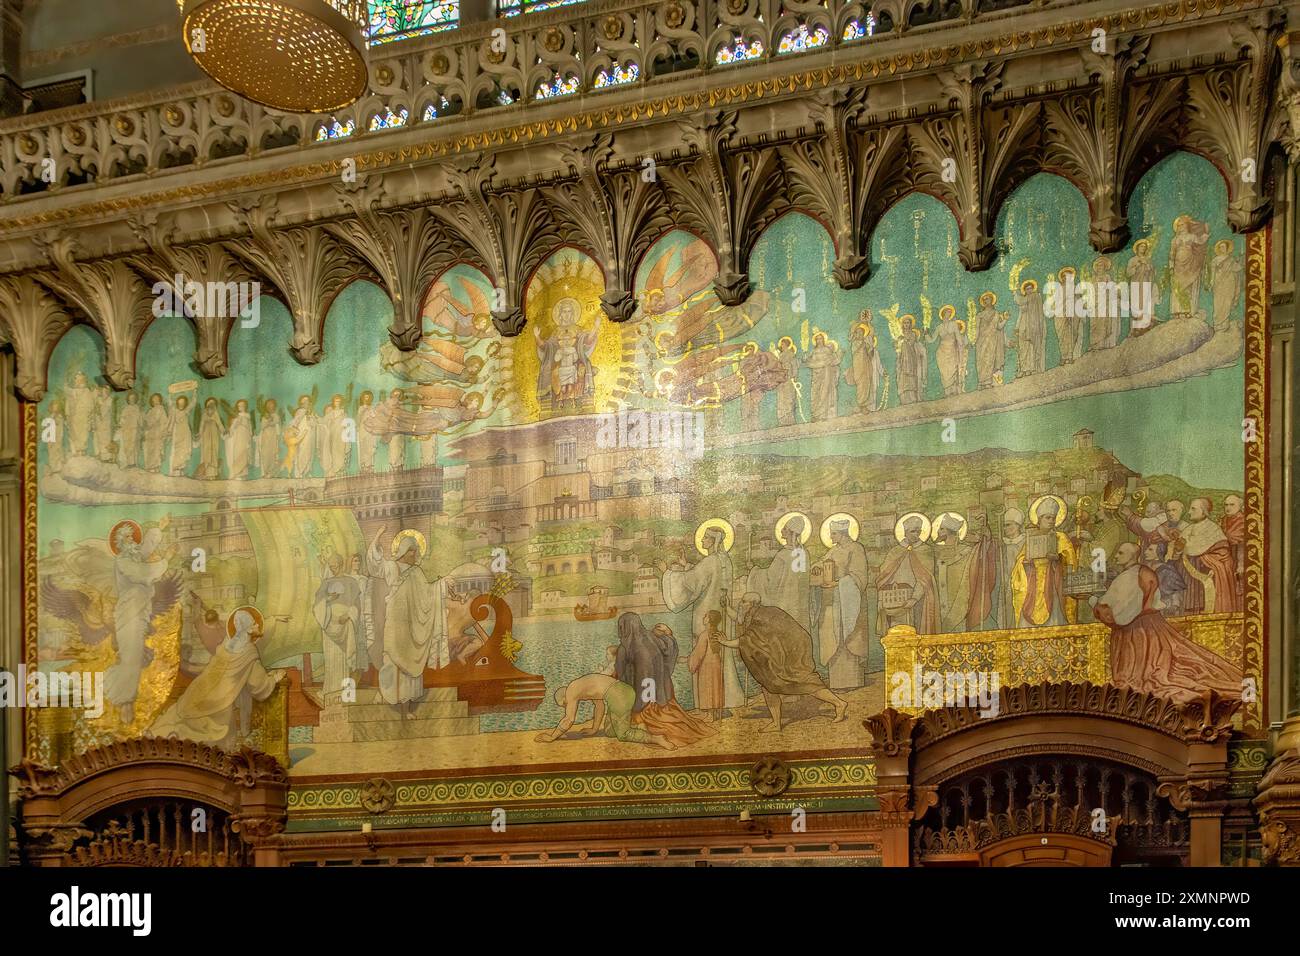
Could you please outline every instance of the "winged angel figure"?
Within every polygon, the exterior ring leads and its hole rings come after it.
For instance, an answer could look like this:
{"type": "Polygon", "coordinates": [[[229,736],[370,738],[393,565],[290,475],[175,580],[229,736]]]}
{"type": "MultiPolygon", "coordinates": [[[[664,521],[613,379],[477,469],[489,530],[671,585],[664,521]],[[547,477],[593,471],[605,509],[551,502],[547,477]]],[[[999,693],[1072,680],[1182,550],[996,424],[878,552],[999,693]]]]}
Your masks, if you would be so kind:
{"type": "Polygon", "coordinates": [[[135,521],[121,521],[111,530],[107,544],[97,542],[77,549],[69,558],[68,567],[82,582],[75,588],[62,588],[48,575],[41,580],[41,609],[70,624],[83,646],[95,649],[109,638],[117,660],[105,670],[105,696],[116,706],[121,724],[130,725],[134,720],[141,675],[155,655],[145,642],[155,630],[155,624],[178,604],[182,591],[181,573],[169,570],[165,554],[161,552],[162,529],[153,527],[145,534],[135,521]]]}

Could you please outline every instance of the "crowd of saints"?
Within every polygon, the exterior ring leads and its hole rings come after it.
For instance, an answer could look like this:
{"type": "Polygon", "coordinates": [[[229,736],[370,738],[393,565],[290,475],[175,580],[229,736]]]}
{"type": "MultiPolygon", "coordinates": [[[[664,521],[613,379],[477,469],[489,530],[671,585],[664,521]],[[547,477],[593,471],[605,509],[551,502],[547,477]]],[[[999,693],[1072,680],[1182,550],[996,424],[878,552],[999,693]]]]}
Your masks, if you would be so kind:
{"type": "MultiPolygon", "coordinates": [[[[724,307],[713,292],[718,261],[702,240],[677,232],[637,272],[639,313],[632,322],[610,323],[599,308],[605,277],[597,264],[573,250],[551,257],[531,280],[526,299],[530,330],[506,343],[494,340],[488,281],[467,267],[442,280],[424,304],[424,337],[411,352],[400,352],[370,309],[347,314],[355,354],[329,356],[308,371],[281,355],[252,359],[248,377],[201,383],[150,365],[161,383],[116,393],[95,379],[85,343],[51,363],[51,387],[38,412],[41,507],[39,656],[44,667],[107,665],[101,735],[167,734],[230,748],[248,739],[256,703],[284,686],[292,740],[333,756],[308,772],[346,770],[350,752],[383,742],[523,734],[499,752],[511,759],[585,759],[567,746],[598,748],[603,759],[651,748],[733,754],[751,733],[841,734],[884,703],[887,639],[966,634],[972,643],[1038,629],[1110,628],[1107,681],[1184,700],[1210,688],[1241,694],[1241,665],[1189,640],[1185,618],[1241,614],[1245,605],[1246,522],[1239,474],[1153,453],[1137,464],[1146,476],[1095,444],[1089,421],[1126,450],[1133,437],[1104,419],[1111,394],[1130,391],[1156,408],[1188,380],[1218,375],[1213,387],[1232,393],[1243,342],[1244,265],[1234,240],[1212,241],[1209,215],[1159,218],[1171,224],[1167,261],[1157,264],[1154,218],[1126,252],[1079,261],[1078,267],[1037,270],[1027,258],[1010,268],[1010,303],[983,283],[932,304],[928,285],[913,315],[883,296],[888,279],[864,290],[849,310],[805,317],[762,281],[746,303],[724,307]],[[891,448],[893,427],[958,416],[1025,415],[1026,432],[1007,448],[963,440],[963,452],[891,448]],[[684,441],[661,442],[634,433],[628,421],[689,422],[700,430],[688,453],[684,441]],[[1074,309],[1059,300],[1059,289],[1139,288],[1129,311],[1103,293],[1074,309]],[[207,569],[194,566],[196,549],[209,555],[207,569]]],[[[810,736],[779,740],[780,747],[817,744],[810,736]]]]}

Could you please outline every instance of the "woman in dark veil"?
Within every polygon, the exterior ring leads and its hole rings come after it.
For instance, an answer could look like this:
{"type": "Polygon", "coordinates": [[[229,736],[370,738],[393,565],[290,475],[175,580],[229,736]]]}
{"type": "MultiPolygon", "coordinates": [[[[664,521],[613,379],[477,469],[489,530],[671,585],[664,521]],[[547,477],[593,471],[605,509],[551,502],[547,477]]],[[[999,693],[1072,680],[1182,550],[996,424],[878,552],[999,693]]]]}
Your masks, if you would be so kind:
{"type": "Polygon", "coordinates": [[[619,644],[615,659],[615,677],[633,688],[636,693],[632,721],[641,725],[650,733],[666,738],[678,747],[693,743],[716,732],[714,728],[692,717],[676,702],[672,676],[679,654],[677,642],[670,629],[664,624],[656,625],[653,631],[647,631],[639,615],[633,612],[625,612],[617,622],[619,644]]]}

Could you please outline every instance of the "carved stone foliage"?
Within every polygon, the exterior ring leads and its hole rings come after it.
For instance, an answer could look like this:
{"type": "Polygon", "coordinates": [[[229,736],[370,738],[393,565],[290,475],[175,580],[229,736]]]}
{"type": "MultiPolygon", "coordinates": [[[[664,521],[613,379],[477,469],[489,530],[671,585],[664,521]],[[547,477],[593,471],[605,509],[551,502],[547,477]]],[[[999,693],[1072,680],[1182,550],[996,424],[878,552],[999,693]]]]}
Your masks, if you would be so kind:
{"type": "MultiPolygon", "coordinates": [[[[64,178],[93,174],[96,182],[77,185],[84,199],[36,215],[19,230],[1,225],[17,277],[2,278],[0,303],[19,305],[0,318],[0,341],[18,351],[22,394],[39,395],[51,343],[74,321],[88,321],[106,339],[108,381],[127,388],[156,283],[258,280],[293,313],[292,353],[304,364],[321,359],[324,317],[339,290],[358,277],[372,278],[393,300],[392,342],[408,350],[418,341],[421,299],[438,274],[457,261],[480,267],[494,284],[493,320],[502,335],[516,336],[524,326],[524,286],[535,268],[563,243],[589,252],[604,269],[603,309],[616,322],[635,314],[635,270],[649,246],[673,225],[701,235],[718,257],[715,293],[730,306],[749,297],[749,258],[764,229],[787,210],[803,210],[825,224],[835,243],[834,281],[848,289],[868,281],[871,233],[889,207],[918,190],[944,201],[959,225],[959,259],[972,271],[991,266],[996,218],[1008,195],[1035,171],[1057,172],[1076,184],[1089,203],[1091,245],[1110,253],[1129,240],[1127,201],[1144,173],[1173,150],[1190,149],[1214,162],[1228,185],[1230,222],[1239,231],[1258,229],[1270,215],[1271,186],[1285,148],[1299,156],[1300,75],[1280,13],[1253,7],[1143,8],[1107,34],[1104,48],[1064,4],[1048,30],[986,42],[904,51],[902,35],[924,26],[927,38],[981,17],[1007,19],[1004,3],[736,1],[701,8],[686,0],[629,2],[615,9],[558,11],[537,21],[505,23],[508,52],[494,51],[488,37],[454,32],[381,51],[371,66],[372,94],[332,117],[274,117],[220,91],[199,91],[100,116],[97,103],[59,121],[25,120],[0,133],[0,188],[15,211],[29,199],[44,157],[71,164],[64,178]],[[264,150],[268,171],[136,199],[104,199],[96,184],[137,172],[170,170],[264,150]],[[546,117],[530,125],[411,139],[411,128],[492,109],[546,117]],[[320,139],[323,162],[296,166],[282,147],[312,145],[324,124],[353,130],[320,139]],[[80,233],[46,233],[33,248],[26,235],[66,216],[85,218],[108,212],[80,233]],[[654,76],[666,98],[601,109],[654,76]],[[349,142],[364,178],[339,186],[339,141],[349,142]],[[760,65],[793,64],[751,84],[760,65]],[[873,15],[872,39],[854,31],[873,15]],[[586,95],[566,99],[571,78],[586,95]],[[391,134],[392,151],[371,146],[391,134]]],[[[209,377],[224,374],[231,317],[190,315],[199,333],[195,367],[209,377]]],[[[1033,8],[1050,19],[1054,0],[1033,8]]]]}
{"type": "Polygon", "coordinates": [[[123,390],[134,385],[136,347],[140,337],[153,318],[153,296],[149,288],[127,262],[120,259],[82,260],[76,239],[70,233],[55,231],[37,237],[36,241],[51,263],[53,271],[37,273],[37,279],[94,327],[104,339],[107,359],[104,375],[113,388],[123,390]]]}
{"type": "Polygon", "coordinates": [[[240,219],[248,233],[246,238],[226,243],[227,250],[245,262],[249,268],[270,281],[284,298],[292,316],[294,332],[290,350],[295,359],[305,365],[316,364],[323,356],[323,329],[328,307],[338,293],[358,275],[358,269],[346,252],[323,226],[307,226],[279,229],[271,228],[277,214],[276,199],[272,196],[232,203],[232,209],[240,219]]]}
{"type": "Polygon", "coordinates": [[[381,177],[370,178],[337,188],[341,201],[351,214],[349,218],[328,224],[327,229],[339,242],[349,248],[370,267],[386,289],[393,304],[394,318],[389,334],[392,341],[398,348],[409,351],[416,348],[422,335],[421,308],[424,294],[440,273],[450,267],[457,259],[456,246],[429,207],[382,209],[380,204],[385,194],[381,177]]]}
{"type": "Polygon", "coordinates": [[[557,184],[550,193],[566,239],[595,253],[605,273],[606,289],[602,297],[602,308],[614,322],[630,320],[636,307],[633,289],[636,267],[654,242],[672,227],[672,219],[660,180],[643,167],[616,171],[609,168],[614,153],[612,137],[605,133],[580,144],[564,144],[560,149],[577,179],[557,184]]]}
{"type": "Polygon", "coordinates": [[[526,279],[558,244],[556,223],[540,189],[532,188],[511,192],[492,188],[496,173],[495,157],[480,157],[451,167],[447,174],[455,186],[457,201],[431,207],[433,212],[465,245],[468,259],[483,270],[494,283],[497,291],[491,318],[499,333],[510,338],[521,333],[526,321],[522,298],[526,279]]]}
{"type": "Polygon", "coordinates": [[[150,212],[131,223],[133,230],[148,249],[147,253],[131,256],[128,260],[151,288],[166,287],[174,310],[182,312],[194,324],[197,334],[196,368],[207,378],[219,378],[227,372],[227,347],[230,331],[236,319],[234,306],[237,301],[234,296],[224,296],[221,308],[209,310],[206,290],[216,283],[226,285],[257,281],[255,276],[220,243],[181,244],[176,241],[178,233],[174,221],[165,223],[156,213],[150,212]],[[197,287],[203,302],[202,307],[190,308],[190,294],[197,287]]]}
{"type": "Polygon", "coordinates": [[[720,301],[727,305],[737,305],[748,299],[751,290],[748,272],[749,256],[763,229],[785,211],[787,191],[778,149],[772,145],[744,151],[732,147],[738,115],[733,111],[710,111],[699,116],[692,124],[679,124],[682,137],[692,148],[694,160],[662,169],[662,173],[673,202],[675,222],[707,238],[719,257],[719,270],[713,286],[720,301]]]}
{"type": "Polygon", "coordinates": [[[7,345],[13,348],[17,358],[16,387],[20,395],[28,401],[37,402],[43,398],[47,382],[47,371],[50,355],[61,337],[73,323],[66,309],[45,287],[30,276],[0,278],[0,347],[7,345]]]}
{"type": "Polygon", "coordinates": [[[1188,80],[1188,145],[1213,158],[1222,171],[1229,187],[1228,219],[1238,233],[1259,229],[1271,213],[1272,192],[1267,187],[1270,155],[1282,133],[1284,118],[1271,89],[1278,70],[1278,41],[1283,31],[1284,15],[1280,8],[1256,13],[1246,22],[1229,25],[1233,45],[1246,54],[1239,62],[1191,76],[1188,80]]]}

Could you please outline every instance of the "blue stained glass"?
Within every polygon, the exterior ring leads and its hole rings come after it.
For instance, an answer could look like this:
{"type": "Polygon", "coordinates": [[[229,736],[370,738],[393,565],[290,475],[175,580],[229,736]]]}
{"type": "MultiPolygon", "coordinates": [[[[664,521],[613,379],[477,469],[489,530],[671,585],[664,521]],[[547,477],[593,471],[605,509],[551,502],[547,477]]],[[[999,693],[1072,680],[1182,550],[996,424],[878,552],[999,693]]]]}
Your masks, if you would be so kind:
{"type": "Polygon", "coordinates": [[[535,99],[544,99],[570,95],[577,92],[580,86],[580,81],[576,76],[570,75],[566,77],[556,73],[549,82],[539,85],[535,94],[535,99]]]}
{"type": "Polygon", "coordinates": [[[635,82],[639,76],[639,65],[633,61],[623,65],[613,63],[610,68],[599,70],[594,80],[594,87],[599,90],[635,82]]]}
{"type": "Polygon", "coordinates": [[[368,40],[371,45],[432,33],[455,26],[459,19],[459,0],[369,0],[368,40]]]}
{"type": "Polygon", "coordinates": [[[806,24],[800,24],[796,29],[788,32],[781,38],[778,48],[778,55],[801,52],[820,47],[826,44],[829,39],[829,32],[825,27],[819,26],[810,32],[806,24]]]}
{"type": "Polygon", "coordinates": [[[720,47],[715,54],[715,63],[719,65],[727,65],[761,58],[765,50],[762,41],[756,38],[746,44],[742,35],[736,34],[733,44],[720,47]]]}
{"type": "Polygon", "coordinates": [[[330,123],[324,123],[316,130],[315,141],[322,142],[333,139],[339,139],[351,136],[355,130],[355,122],[349,118],[345,123],[341,123],[336,119],[332,117],[330,123]]]}
{"type": "Polygon", "coordinates": [[[842,38],[843,43],[861,39],[873,35],[875,23],[874,19],[869,13],[865,20],[855,19],[849,21],[845,26],[842,38]]]}
{"type": "Polygon", "coordinates": [[[395,112],[386,108],[370,118],[369,127],[371,131],[401,127],[405,125],[409,114],[405,108],[400,108],[395,112]]]}
{"type": "Polygon", "coordinates": [[[441,96],[439,105],[430,104],[425,107],[422,116],[422,121],[427,122],[434,120],[440,115],[440,110],[445,112],[451,105],[445,96],[441,96]]]}

